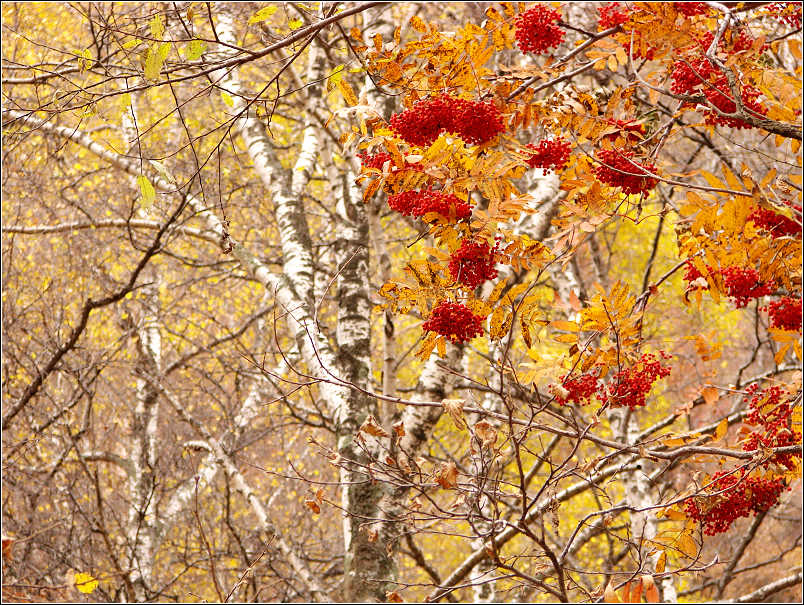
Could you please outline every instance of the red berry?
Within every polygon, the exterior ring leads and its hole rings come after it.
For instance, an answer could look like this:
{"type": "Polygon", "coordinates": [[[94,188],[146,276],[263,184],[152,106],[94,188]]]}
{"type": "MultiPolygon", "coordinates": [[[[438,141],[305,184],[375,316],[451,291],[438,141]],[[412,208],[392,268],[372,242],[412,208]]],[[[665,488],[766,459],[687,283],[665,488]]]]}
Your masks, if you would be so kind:
{"type": "Polygon", "coordinates": [[[494,254],[496,247],[492,249],[487,242],[465,239],[457,250],[451,256],[449,264],[450,273],[453,279],[469,288],[474,288],[486,281],[497,277],[494,254]]]}
{"type": "Polygon", "coordinates": [[[553,394],[557,403],[563,406],[572,403],[583,405],[590,403],[591,398],[597,393],[599,388],[597,372],[587,372],[574,377],[570,377],[566,375],[560,377],[562,390],[551,385],[550,390],[553,394]]]}
{"type": "Polygon", "coordinates": [[[518,15],[515,20],[516,29],[515,34],[519,48],[524,52],[543,53],[560,45],[564,38],[564,32],[557,24],[561,18],[560,12],[540,3],[530,9],[518,15]]]}
{"type": "Polygon", "coordinates": [[[769,209],[761,208],[757,208],[748,217],[757,227],[769,232],[775,237],[790,236],[800,238],[802,234],[802,228],[801,224],[786,216],[769,209]]]}
{"type": "Polygon", "coordinates": [[[449,219],[461,220],[468,219],[471,215],[471,208],[469,204],[454,195],[428,189],[416,191],[407,191],[388,196],[388,203],[391,208],[406,216],[421,217],[431,212],[435,212],[449,219]]]}
{"type": "Polygon", "coordinates": [[[802,4],[799,2],[777,2],[766,7],[770,14],[774,15],[779,21],[786,24],[795,29],[800,29],[802,26],[802,4]]]}
{"type": "Polygon", "coordinates": [[[674,2],[674,8],[680,13],[688,17],[704,14],[708,12],[709,8],[705,2],[674,2]]]}
{"type": "Polygon", "coordinates": [[[526,149],[532,150],[531,156],[526,162],[532,168],[538,167],[547,170],[561,170],[566,164],[569,158],[570,150],[570,146],[569,142],[562,138],[557,139],[541,141],[538,146],[531,144],[526,145],[526,149]]]}
{"type": "Polygon", "coordinates": [[[423,323],[423,330],[432,331],[442,335],[454,343],[463,343],[483,334],[482,322],[484,318],[471,312],[469,308],[460,303],[441,301],[432,311],[429,319],[423,323]]]}
{"type": "Polygon", "coordinates": [[[598,20],[598,30],[602,31],[623,24],[627,22],[629,18],[629,9],[621,6],[619,2],[610,2],[598,8],[599,19],[598,20]]]}
{"type": "Polygon", "coordinates": [[[656,173],[656,166],[651,163],[641,164],[632,160],[634,152],[610,149],[598,151],[597,158],[602,164],[593,169],[597,178],[608,185],[614,187],[619,186],[626,194],[644,193],[654,188],[658,182],[656,178],[648,175],[648,173],[656,173]]]}
{"type": "MultiPolygon", "coordinates": [[[[608,404],[612,407],[628,407],[632,409],[646,405],[646,398],[656,381],[667,376],[671,373],[671,368],[663,366],[661,361],[657,360],[655,355],[647,353],[643,355],[636,364],[617,373],[613,376],[606,390],[601,396],[601,400],[604,404],[608,404]]],[[[671,357],[662,351],[660,354],[663,359],[667,359],[671,357]]]]}
{"type": "Polygon", "coordinates": [[[719,271],[723,277],[727,295],[734,298],[737,308],[741,308],[746,306],[750,300],[771,294],[775,291],[776,287],[772,281],[768,282],[761,282],[759,273],[754,268],[746,268],[735,266],[723,268],[719,271]]]}
{"type": "Polygon", "coordinates": [[[801,298],[782,297],[780,300],[771,302],[766,308],[771,322],[771,327],[791,331],[802,331],[802,302],[801,298]]]}
{"type": "Polygon", "coordinates": [[[425,146],[433,142],[442,132],[455,133],[469,144],[479,144],[487,142],[505,130],[501,114],[492,102],[475,102],[444,95],[418,101],[413,107],[391,117],[390,124],[393,130],[403,139],[412,145],[425,146]]]}

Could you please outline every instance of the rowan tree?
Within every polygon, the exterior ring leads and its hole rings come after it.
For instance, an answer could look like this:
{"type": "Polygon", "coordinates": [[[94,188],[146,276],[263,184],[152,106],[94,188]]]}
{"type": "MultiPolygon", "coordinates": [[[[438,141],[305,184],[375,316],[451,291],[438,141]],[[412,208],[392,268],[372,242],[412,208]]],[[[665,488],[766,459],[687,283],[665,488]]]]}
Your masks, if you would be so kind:
{"type": "Polygon", "coordinates": [[[797,3],[484,3],[441,5],[364,3],[5,4],[3,8],[3,572],[6,599],[330,601],[749,601],[800,597],[801,459],[801,6],[797,3]]]}

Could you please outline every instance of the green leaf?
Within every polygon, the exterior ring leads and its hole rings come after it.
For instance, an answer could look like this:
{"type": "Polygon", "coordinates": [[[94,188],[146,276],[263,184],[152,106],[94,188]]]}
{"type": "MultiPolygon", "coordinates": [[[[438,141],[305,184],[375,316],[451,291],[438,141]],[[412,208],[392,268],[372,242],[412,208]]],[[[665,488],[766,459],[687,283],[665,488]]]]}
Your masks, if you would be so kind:
{"type": "Polygon", "coordinates": [[[252,24],[264,21],[266,20],[277,11],[278,7],[275,5],[270,5],[261,9],[256,13],[249,19],[248,24],[252,24]]]}
{"type": "Polygon", "coordinates": [[[164,25],[162,22],[161,16],[157,14],[149,21],[149,25],[151,33],[154,38],[161,39],[163,35],[165,30],[164,25]]]}
{"type": "Polygon", "coordinates": [[[98,587],[98,581],[90,575],[86,573],[77,573],[74,577],[74,582],[76,587],[80,592],[88,594],[93,592],[98,587]]]}
{"type": "Polygon", "coordinates": [[[234,101],[232,97],[229,93],[225,91],[221,91],[221,95],[222,99],[227,106],[232,107],[234,106],[234,101]]]}
{"type": "Polygon", "coordinates": [[[143,208],[147,210],[152,206],[155,199],[155,189],[147,177],[143,175],[137,176],[137,182],[139,186],[143,202],[143,208]]]}
{"type": "Polygon", "coordinates": [[[188,60],[194,60],[200,58],[205,51],[207,47],[205,42],[201,40],[192,40],[187,47],[185,54],[185,58],[188,60]]]}
{"type": "Polygon", "coordinates": [[[302,26],[303,22],[301,19],[300,20],[299,18],[288,21],[288,27],[292,30],[298,29],[302,26]]]}

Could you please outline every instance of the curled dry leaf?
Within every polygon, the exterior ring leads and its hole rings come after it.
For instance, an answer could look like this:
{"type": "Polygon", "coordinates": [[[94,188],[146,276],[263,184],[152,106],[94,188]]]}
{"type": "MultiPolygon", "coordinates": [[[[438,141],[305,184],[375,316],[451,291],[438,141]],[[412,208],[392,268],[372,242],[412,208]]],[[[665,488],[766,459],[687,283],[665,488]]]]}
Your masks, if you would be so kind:
{"type": "Polygon", "coordinates": [[[398,438],[404,437],[406,434],[403,421],[400,421],[393,424],[392,427],[398,438]]]}
{"type": "Polygon", "coordinates": [[[2,535],[2,558],[9,562],[12,560],[12,548],[15,541],[15,538],[6,535],[2,535]]]}
{"type": "Polygon", "coordinates": [[[308,496],[305,500],[305,505],[315,514],[320,514],[321,511],[319,503],[314,499],[308,496]]]}
{"type": "Polygon", "coordinates": [[[435,474],[435,481],[445,489],[449,489],[455,487],[457,484],[457,477],[458,475],[457,468],[454,463],[450,462],[442,465],[435,474]]]}
{"type": "Polygon", "coordinates": [[[377,542],[378,536],[378,530],[374,527],[370,527],[367,531],[367,536],[368,542],[373,543],[377,542]]]}
{"type": "Polygon", "coordinates": [[[497,431],[490,423],[484,420],[482,420],[474,425],[474,431],[475,435],[484,446],[491,447],[493,446],[497,439],[497,431]]]}
{"type": "Polygon", "coordinates": [[[388,437],[391,435],[386,431],[383,428],[373,416],[374,415],[369,415],[361,426],[359,430],[375,437],[388,437]]]}
{"type": "Polygon", "coordinates": [[[466,400],[460,399],[445,399],[441,401],[444,409],[451,417],[457,428],[462,429],[467,426],[463,415],[463,406],[466,400]]]}
{"type": "Polygon", "coordinates": [[[388,602],[404,602],[402,598],[398,593],[397,591],[389,591],[391,592],[386,592],[386,598],[388,602]]]}

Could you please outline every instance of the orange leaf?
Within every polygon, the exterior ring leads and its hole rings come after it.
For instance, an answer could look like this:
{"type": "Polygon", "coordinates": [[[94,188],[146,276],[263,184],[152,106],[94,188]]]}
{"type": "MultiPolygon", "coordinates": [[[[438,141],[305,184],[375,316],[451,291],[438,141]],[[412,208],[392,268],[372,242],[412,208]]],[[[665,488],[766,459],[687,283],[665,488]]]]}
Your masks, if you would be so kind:
{"type": "Polygon", "coordinates": [[[646,602],[653,603],[659,602],[659,595],[658,590],[651,575],[642,575],[642,584],[645,589],[645,598],[646,602]]]}

